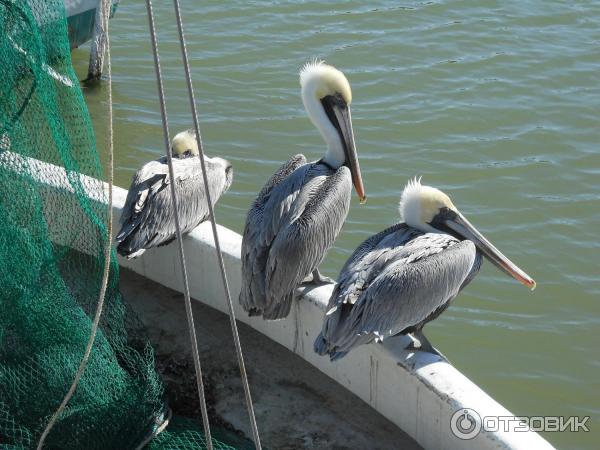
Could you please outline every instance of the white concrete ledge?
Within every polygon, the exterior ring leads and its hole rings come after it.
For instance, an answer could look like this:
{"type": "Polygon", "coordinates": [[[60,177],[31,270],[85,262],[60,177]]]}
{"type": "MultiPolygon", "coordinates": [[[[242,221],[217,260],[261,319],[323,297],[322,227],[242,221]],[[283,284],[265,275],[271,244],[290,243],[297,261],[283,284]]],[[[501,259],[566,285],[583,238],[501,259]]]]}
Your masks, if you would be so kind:
{"type": "MultiPolygon", "coordinates": [[[[229,281],[238,319],[291,350],[362,399],[408,434],[426,449],[436,450],[483,449],[553,449],[551,445],[535,432],[482,431],[471,440],[461,440],[451,433],[452,414],[464,408],[472,408],[482,417],[513,415],[452,366],[431,354],[405,351],[406,337],[388,339],[382,344],[371,344],[355,349],[344,358],[334,363],[313,353],[313,341],[320,331],[325,307],[333,286],[325,286],[303,292],[295,303],[290,316],[285,320],[269,322],[247,316],[237,302],[241,284],[240,235],[219,225],[219,234],[229,281]]],[[[217,262],[210,224],[205,222],[184,238],[184,243],[192,296],[205,304],[227,313],[227,309],[217,262]]],[[[183,291],[176,245],[172,245],[150,250],[137,260],[118,259],[120,264],[146,277],[175,290],[183,291]]],[[[72,191],[63,170],[55,166],[28,159],[26,166],[52,187],[72,191]]],[[[115,221],[119,217],[127,192],[116,186],[113,191],[115,221]]],[[[107,191],[106,184],[81,175],[82,185],[87,189],[96,189],[96,193],[90,191],[90,197],[98,200],[97,190],[100,186],[107,191]]],[[[9,158],[9,152],[0,155],[0,165],[9,158]]]]}

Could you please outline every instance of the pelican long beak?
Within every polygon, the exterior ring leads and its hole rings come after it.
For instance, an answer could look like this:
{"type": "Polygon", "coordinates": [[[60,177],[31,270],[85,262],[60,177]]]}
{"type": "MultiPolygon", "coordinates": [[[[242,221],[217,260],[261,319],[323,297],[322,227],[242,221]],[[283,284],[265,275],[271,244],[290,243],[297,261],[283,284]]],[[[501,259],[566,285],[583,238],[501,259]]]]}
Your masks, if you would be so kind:
{"type": "Polygon", "coordinates": [[[459,211],[451,217],[443,221],[446,226],[465,239],[471,240],[486,257],[491,262],[497,267],[508,275],[514,278],[532,290],[536,288],[536,282],[528,275],[505,256],[478,231],[459,211]]]}
{"type": "Polygon", "coordinates": [[[362,179],[356,148],[352,124],[350,108],[345,102],[336,102],[331,105],[339,127],[338,130],[343,143],[346,163],[351,172],[353,184],[362,204],[366,203],[366,196],[362,179]]]}

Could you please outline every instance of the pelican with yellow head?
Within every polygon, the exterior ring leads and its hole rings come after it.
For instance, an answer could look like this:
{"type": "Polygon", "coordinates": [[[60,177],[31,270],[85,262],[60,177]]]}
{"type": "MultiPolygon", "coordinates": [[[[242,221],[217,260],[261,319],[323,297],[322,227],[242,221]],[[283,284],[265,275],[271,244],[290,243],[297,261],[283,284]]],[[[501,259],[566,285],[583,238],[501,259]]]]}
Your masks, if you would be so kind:
{"type": "MultiPolygon", "coordinates": [[[[134,175],[120,219],[121,229],[116,237],[118,253],[129,259],[142,255],[147,249],[169,244],[176,238],[175,210],[169,189],[165,189],[170,182],[174,182],[177,197],[178,215],[182,233],[188,233],[210,216],[203,180],[196,135],[192,129],[178,133],[173,139],[171,146],[173,167],[175,180],[170,179],[166,155],[144,164],[134,175]]],[[[231,185],[233,175],[232,166],[227,160],[216,157],[211,158],[204,156],[212,204],[216,203],[219,198],[231,185]]]]}
{"type": "Polygon", "coordinates": [[[319,274],[318,267],[340,231],[349,210],[353,185],[362,204],[366,199],[358,159],[351,118],[352,91],[348,80],[341,71],[319,60],[304,65],[300,73],[301,96],[308,116],[325,141],[326,149],[321,159],[309,163],[303,154],[295,155],[270,178],[259,193],[248,213],[242,241],[242,287],[239,302],[250,315],[260,315],[269,320],[285,318],[289,313],[295,290],[302,282],[322,283],[328,281],[319,274]]]}
{"type": "Polygon", "coordinates": [[[505,273],[532,290],[537,286],[534,280],[499,251],[463,216],[447,195],[438,189],[421,184],[420,179],[415,178],[408,183],[402,193],[400,204],[400,213],[403,221],[382,231],[363,242],[350,257],[342,269],[328,305],[321,334],[316,338],[314,350],[321,355],[327,354],[333,360],[340,358],[357,346],[400,334],[410,334],[414,337],[413,347],[441,355],[429,342],[422,332],[423,327],[442,313],[459,293],[479,273],[483,256],[505,273]]]}

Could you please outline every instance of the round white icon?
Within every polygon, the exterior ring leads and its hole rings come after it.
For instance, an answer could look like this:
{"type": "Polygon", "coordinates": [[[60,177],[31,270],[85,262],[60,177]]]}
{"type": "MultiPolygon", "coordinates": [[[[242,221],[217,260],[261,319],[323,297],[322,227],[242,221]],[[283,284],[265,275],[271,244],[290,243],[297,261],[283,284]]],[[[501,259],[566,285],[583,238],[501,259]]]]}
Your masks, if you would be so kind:
{"type": "Polygon", "coordinates": [[[464,408],[459,410],[458,410],[452,415],[450,424],[452,433],[458,438],[462,440],[469,440],[475,438],[480,433],[482,426],[481,416],[475,410],[468,408],[464,408]]]}

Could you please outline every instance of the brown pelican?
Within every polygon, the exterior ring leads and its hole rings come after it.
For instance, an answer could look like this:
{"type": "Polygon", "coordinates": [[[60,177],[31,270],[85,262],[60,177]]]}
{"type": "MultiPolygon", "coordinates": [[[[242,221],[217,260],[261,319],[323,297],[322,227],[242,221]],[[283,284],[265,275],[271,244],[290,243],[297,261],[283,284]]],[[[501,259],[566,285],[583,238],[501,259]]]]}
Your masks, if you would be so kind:
{"type": "Polygon", "coordinates": [[[343,73],[331,66],[315,61],[304,66],[299,74],[304,106],[311,120],[327,143],[327,150],[322,159],[309,163],[301,153],[293,157],[268,180],[249,210],[244,230],[242,246],[242,288],[239,299],[241,304],[250,315],[260,315],[269,320],[284,318],[289,314],[295,289],[312,274],[312,282],[319,283],[325,281],[318,271],[318,266],[340,231],[348,212],[353,184],[362,203],[366,199],[355,146],[350,110],[352,95],[350,85],[343,73]]]}
{"type": "Polygon", "coordinates": [[[423,325],[438,317],[479,271],[484,256],[502,271],[532,289],[536,286],[535,281],[509,260],[484,237],[458,210],[447,195],[435,188],[421,185],[420,180],[414,179],[408,183],[401,196],[400,213],[405,223],[399,223],[369,238],[358,247],[342,268],[337,285],[330,298],[321,334],[316,339],[314,347],[317,354],[328,354],[332,360],[342,357],[354,347],[391,336],[410,333],[420,344],[420,348],[438,354],[422,333],[423,325]]]}
{"type": "MultiPolygon", "coordinates": [[[[175,218],[169,189],[165,189],[170,181],[167,158],[163,157],[147,163],[134,175],[120,219],[121,229],[116,237],[118,253],[130,259],[137,257],[150,248],[168,244],[176,238],[175,218]]],[[[209,213],[205,193],[200,161],[198,159],[199,152],[194,130],[187,130],[176,135],[172,142],[173,161],[181,231],[186,234],[208,218],[209,213]]],[[[222,158],[205,158],[212,203],[216,203],[219,198],[230,186],[233,174],[231,164],[222,158]]]]}

